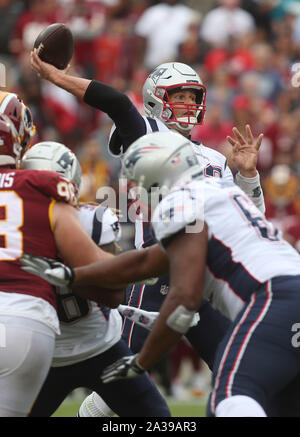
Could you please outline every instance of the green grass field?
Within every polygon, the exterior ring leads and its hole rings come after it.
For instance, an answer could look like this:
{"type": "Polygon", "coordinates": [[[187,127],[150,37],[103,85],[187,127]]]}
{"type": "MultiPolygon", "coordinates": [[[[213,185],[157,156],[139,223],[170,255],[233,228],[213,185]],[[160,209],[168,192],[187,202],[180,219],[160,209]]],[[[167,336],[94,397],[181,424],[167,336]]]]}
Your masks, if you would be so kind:
{"type": "MultiPolygon", "coordinates": [[[[171,411],[173,417],[205,417],[205,403],[200,400],[194,400],[190,401],[168,401],[168,404],[171,411]]],[[[79,401],[74,401],[66,400],[53,415],[52,417],[75,417],[81,402],[79,401]]]]}

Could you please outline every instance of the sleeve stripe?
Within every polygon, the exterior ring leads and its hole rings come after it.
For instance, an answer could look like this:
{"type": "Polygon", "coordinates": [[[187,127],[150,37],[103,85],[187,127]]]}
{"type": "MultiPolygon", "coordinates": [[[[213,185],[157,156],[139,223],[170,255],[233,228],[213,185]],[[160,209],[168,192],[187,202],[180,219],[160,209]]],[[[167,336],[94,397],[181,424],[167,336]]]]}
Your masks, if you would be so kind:
{"type": "Polygon", "coordinates": [[[95,212],[93,219],[93,224],[92,233],[91,237],[96,244],[99,245],[100,243],[101,236],[102,232],[102,220],[103,212],[100,218],[99,216],[99,212],[102,211],[98,208],[95,212]]]}
{"type": "Polygon", "coordinates": [[[53,213],[53,208],[56,202],[56,201],[57,200],[53,199],[50,204],[49,207],[48,213],[50,226],[52,232],[54,232],[54,228],[53,213]]]}
{"type": "Polygon", "coordinates": [[[159,130],[158,127],[157,122],[153,119],[149,117],[147,117],[147,119],[151,127],[153,133],[154,132],[155,132],[159,130]]]}

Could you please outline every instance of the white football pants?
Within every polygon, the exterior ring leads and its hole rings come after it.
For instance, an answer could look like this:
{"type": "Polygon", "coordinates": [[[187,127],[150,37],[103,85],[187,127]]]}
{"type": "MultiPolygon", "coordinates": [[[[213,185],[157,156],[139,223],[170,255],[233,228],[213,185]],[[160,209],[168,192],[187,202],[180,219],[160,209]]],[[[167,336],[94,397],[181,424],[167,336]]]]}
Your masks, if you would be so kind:
{"type": "Polygon", "coordinates": [[[53,354],[55,341],[55,333],[46,325],[34,320],[28,318],[13,316],[0,316],[0,417],[20,417],[28,415],[33,404],[40,390],[50,368],[53,354]]]}

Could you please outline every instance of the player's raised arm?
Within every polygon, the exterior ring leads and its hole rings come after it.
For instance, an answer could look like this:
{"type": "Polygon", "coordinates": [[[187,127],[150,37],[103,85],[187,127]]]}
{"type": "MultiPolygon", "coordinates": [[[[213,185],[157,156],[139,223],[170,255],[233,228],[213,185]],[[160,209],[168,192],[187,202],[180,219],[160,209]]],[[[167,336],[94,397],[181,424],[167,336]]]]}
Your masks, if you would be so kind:
{"type": "MultiPolygon", "coordinates": [[[[100,110],[106,113],[114,122],[122,138],[123,146],[126,148],[140,136],[146,132],[145,121],[127,95],[110,86],[98,81],[86,79],[66,74],[66,70],[60,70],[52,65],[42,61],[39,57],[35,48],[31,53],[31,63],[32,69],[38,73],[40,77],[49,81],[57,86],[66,90],[92,107],[100,110]]],[[[119,150],[115,153],[119,154],[119,150]]]]}
{"type": "Polygon", "coordinates": [[[47,80],[71,93],[82,100],[87,88],[91,81],[91,80],[86,79],[66,74],[68,68],[65,70],[61,70],[50,64],[42,61],[39,57],[37,53],[37,49],[34,49],[30,55],[31,66],[33,70],[37,72],[40,77],[47,80]]]}

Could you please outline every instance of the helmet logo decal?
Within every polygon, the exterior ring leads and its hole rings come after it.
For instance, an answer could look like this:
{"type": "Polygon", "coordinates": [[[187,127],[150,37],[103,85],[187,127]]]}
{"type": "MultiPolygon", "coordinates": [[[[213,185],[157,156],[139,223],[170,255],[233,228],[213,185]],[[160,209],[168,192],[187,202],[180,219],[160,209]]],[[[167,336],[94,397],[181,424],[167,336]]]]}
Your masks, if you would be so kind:
{"type": "Polygon", "coordinates": [[[158,80],[164,73],[167,69],[168,68],[160,68],[156,70],[149,76],[152,79],[155,84],[156,84],[158,80]]]}
{"type": "Polygon", "coordinates": [[[65,169],[69,166],[72,166],[73,160],[73,158],[70,152],[65,152],[60,158],[57,162],[57,164],[61,166],[64,170],[65,169]]]}
{"type": "Polygon", "coordinates": [[[141,149],[134,150],[128,157],[125,161],[124,164],[126,168],[128,168],[133,167],[136,163],[141,157],[143,155],[151,152],[154,150],[161,149],[161,147],[154,144],[148,146],[146,146],[141,149]]]}
{"type": "Polygon", "coordinates": [[[141,150],[136,150],[132,152],[125,161],[124,164],[127,169],[132,168],[141,157],[142,153],[141,154],[141,150]]]}

